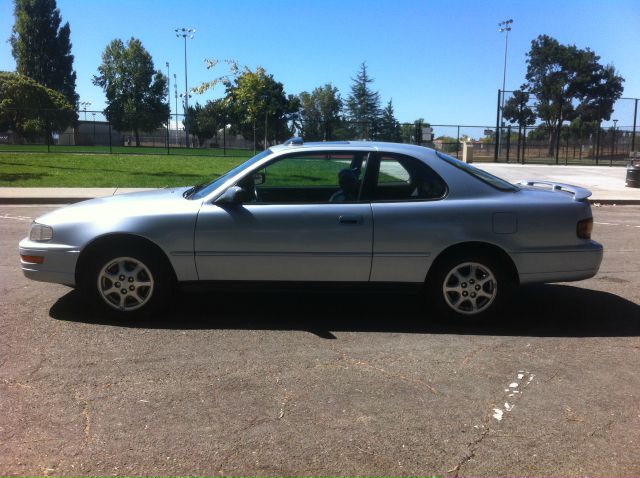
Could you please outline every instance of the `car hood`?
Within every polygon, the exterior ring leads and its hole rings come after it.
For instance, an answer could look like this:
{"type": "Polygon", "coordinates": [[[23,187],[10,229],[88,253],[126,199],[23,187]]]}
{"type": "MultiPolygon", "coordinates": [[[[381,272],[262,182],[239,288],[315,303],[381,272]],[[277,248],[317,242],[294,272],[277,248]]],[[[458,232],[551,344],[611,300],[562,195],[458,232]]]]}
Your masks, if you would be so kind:
{"type": "Polygon", "coordinates": [[[193,209],[199,207],[200,201],[192,201],[184,198],[183,194],[189,187],[180,187],[136,192],[98,198],[80,202],[58,209],[36,219],[36,222],[51,225],[63,222],[82,222],[86,221],[97,222],[110,218],[119,218],[143,215],[159,214],[180,209],[193,209]]]}

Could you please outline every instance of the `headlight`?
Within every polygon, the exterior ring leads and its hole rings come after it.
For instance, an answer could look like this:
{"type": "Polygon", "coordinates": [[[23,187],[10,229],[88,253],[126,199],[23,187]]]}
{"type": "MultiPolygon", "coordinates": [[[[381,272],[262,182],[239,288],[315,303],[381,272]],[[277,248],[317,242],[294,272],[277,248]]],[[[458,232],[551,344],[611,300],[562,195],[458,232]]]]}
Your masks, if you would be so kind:
{"type": "Polygon", "coordinates": [[[53,235],[53,229],[49,226],[37,223],[32,223],[29,232],[29,239],[32,241],[37,241],[39,242],[51,240],[53,235]]]}

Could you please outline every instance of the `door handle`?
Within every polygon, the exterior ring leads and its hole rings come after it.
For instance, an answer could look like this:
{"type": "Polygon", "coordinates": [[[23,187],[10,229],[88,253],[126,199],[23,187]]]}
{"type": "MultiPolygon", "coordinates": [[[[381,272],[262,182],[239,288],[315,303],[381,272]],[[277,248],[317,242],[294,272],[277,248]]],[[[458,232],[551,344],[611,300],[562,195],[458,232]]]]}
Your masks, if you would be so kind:
{"type": "Polygon", "coordinates": [[[343,216],[339,216],[339,223],[348,225],[353,224],[360,224],[364,221],[362,216],[354,215],[341,215],[343,216]]]}

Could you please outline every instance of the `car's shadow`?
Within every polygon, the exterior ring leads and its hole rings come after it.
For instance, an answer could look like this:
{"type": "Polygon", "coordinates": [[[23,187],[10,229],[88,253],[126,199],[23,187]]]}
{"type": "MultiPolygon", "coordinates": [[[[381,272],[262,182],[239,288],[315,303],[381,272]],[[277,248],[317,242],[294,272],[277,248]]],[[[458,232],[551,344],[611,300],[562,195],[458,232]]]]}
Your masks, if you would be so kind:
{"type": "Polygon", "coordinates": [[[176,299],[172,308],[160,316],[142,320],[124,320],[89,312],[76,291],[72,291],[59,299],[50,310],[50,316],[58,320],[141,328],[187,329],[288,330],[307,331],[323,338],[336,339],[332,332],[347,331],[440,334],[444,333],[511,336],[589,337],[640,336],[640,306],[614,294],[564,285],[538,285],[519,288],[510,304],[500,316],[487,323],[470,325],[443,321],[422,296],[415,294],[393,293],[341,293],[261,292],[253,290],[219,293],[186,291],[176,299]]]}

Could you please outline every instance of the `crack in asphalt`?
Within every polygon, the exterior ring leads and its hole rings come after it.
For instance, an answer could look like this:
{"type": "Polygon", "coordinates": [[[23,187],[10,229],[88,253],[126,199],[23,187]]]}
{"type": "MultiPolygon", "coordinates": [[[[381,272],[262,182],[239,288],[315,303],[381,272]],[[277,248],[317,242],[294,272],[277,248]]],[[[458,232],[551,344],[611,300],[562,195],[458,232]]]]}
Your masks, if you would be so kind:
{"type": "MultiPolygon", "coordinates": [[[[84,451],[84,450],[92,440],[92,435],[91,431],[92,425],[92,421],[88,401],[76,392],[74,395],[74,399],[81,408],[80,413],[83,420],[83,433],[81,442],[77,448],[76,455],[84,451]]],[[[60,456],[56,464],[51,467],[47,467],[43,469],[42,474],[49,477],[53,472],[58,473],[60,468],[65,464],[65,457],[64,452],[60,449],[60,456]]]]}
{"type": "Polygon", "coordinates": [[[483,427],[483,432],[473,441],[468,444],[467,447],[469,450],[467,454],[463,456],[459,462],[452,468],[445,473],[452,473],[454,478],[459,476],[460,468],[473,458],[475,457],[476,451],[480,444],[486,437],[490,433],[491,429],[488,427],[483,427]]]}
{"type": "Polygon", "coordinates": [[[30,389],[34,388],[31,385],[25,384],[14,379],[8,378],[10,379],[2,379],[2,384],[7,386],[10,387],[18,387],[30,389]]]}
{"type": "Polygon", "coordinates": [[[432,394],[439,395],[438,391],[432,386],[426,382],[403,374],[395,371],[389,371],[381,367],[375,365],[367,361],[356,359],[352,357],[345,352],[337,349],[336,347],[332,347],[335,353],[339,355],[344,360],[357,366],[378,372],[386,376],[398,379],[406,383],[409,383],[413,385],[418,385],[422,387],[426,387],[432,394]]]}
{"type": "MultiPolygon", "coordinates": [[[[488,424],[492,417],[500,423],[503,420],[504,412],[510,412],[514,409],[516,402],[519,402],[523,395],[523,391],[531,384],[536,375],[524,370],[518,370],[515,380],[508,385],[504,390],[502,397],[498,400],[494,400],[494,403],[502,402],[505,398],[509,401],[504,403],[504,411],[501,408],[496,408],[492,407],[490,411],[486,412],[483,420],[486,425],[481,425],[482,431],[476,439],[466,445],[468,451],[458,462],[455,466],[445,472],[451,473],[453,477],[458,477],[461,468],[467,464],[471,459],[475,457],[478,449],[483,440],[494,430],[488,424]],[[507,393],[507,397],[503,396],[507,393]]],[[[493,435],[496,436],[506,436],[504,435],[493,435]]]]}

